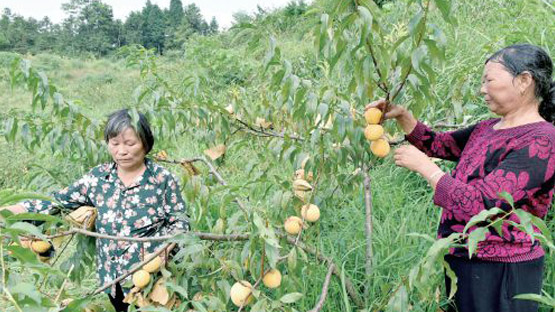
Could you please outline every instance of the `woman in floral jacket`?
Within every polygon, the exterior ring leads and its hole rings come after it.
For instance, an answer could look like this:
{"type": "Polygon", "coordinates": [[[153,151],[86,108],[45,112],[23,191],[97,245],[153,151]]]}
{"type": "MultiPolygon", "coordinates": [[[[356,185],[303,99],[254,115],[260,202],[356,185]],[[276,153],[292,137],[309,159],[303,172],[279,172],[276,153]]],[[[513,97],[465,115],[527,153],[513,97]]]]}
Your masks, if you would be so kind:
{"type": "MultiPolygon", "coordinates": [[[[54,198],[67,209],[76,209],[81,206],[95,206],[99,214],[94,224],[98,233],[116,236],[134,237],[167,235],[179,231],[189,230],[189,225],[185,215],[185,206],[176,177],[167,170],[145,157],[152,150],[154,139],[148,122],[143,114],[139,114],[139,119],[136,126],[132,125],[132,119],[127,110],[119,110],[110,115],[106,124],[104,136],[113,162],[99,165],[73,184],[54,194],[54,198]]],[[[142,255],[153,252],[162,247],[163,243],[142,243],[97,239],[97,274],[101,285],[107,284],[124,274],[135,264],[143,260],[142,255]]],[[[16,213],[29,212],[52,214],[59,209],[53,202],[35,200],[4,208],[16,213]]],[[[116,284],[112,289],[107,289],[112,303],[118,311],[127,311],[127,305],[123,303],[123,292],[120,285],[116,284]]]]}
{"type": "MultiPolygon", "coordinates": [[[[421,174],[435,190],[434,203],[443,208],[438,234],[441,239],[453,233],[462,233],[468,221],[483,210],[498,207],[508,212],[513,208],[499,197],[499,193],[506,192],[512,195],[516,207],[544,219],[552,203],[555,178],[555,129],[553,125],[555,110],[555,83],[552,79],[553,68],[552,61],[547,53],[539,47],[527,44],[508,46],[497,52],[486,61],[482,82],[481,91],[490,110],[502,118],[487,120],[461,130],[443,133],[436,132],[417,120],[404,108],[390,104],[384,118],[394,118],[407,134],[407,139],[412,145],[401,146],[396,151],[394,157],[396,164],[421,174]],[[444,172],[428,157],[435,157],[459,162],[451,175],[444,172]]],[[[458,277],[458,288],[454,299],[457,311],[464,312],[537,312],[538,304],[531,301],[512,299],[516,295],[526,293],[540,294],[544,263],[544,251],[538,240],[532,240],[527,234],[504,222],[501,235],[492,229],[486,235],[485,241],[480,242],[475,256],[470,259],[466,248],[452,248],[446,259],[458,277]]],[[[382,99],[367,106],[385,108],[386,103],[382,99]]],[[[511,213],[509,220],[519,222],[519,218],[511,213]]],[[[450,281],[446,276],[446,285],[449,290],[450,281]]]]}

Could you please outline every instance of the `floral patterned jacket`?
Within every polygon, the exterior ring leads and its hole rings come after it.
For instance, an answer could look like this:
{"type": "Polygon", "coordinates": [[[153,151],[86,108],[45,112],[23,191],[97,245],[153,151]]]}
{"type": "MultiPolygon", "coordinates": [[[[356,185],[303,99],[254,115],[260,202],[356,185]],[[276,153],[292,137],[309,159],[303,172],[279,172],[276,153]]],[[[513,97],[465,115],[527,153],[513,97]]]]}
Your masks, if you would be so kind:
{"type": "MultiPolygon", "coordinates": [[[[509,211],[512,207],[497,195],[502,192],[507,192],[513,196],[515,208],[524,210],[543,219],[552,203],[555,180],[555,128],[551,123],[543,121],[506,129],[497,130],[492,127],[501,119],[491,119],[479,123],[468,128],[451,132],[437,133],[419,122],[414,130],[406,137],[411,143],[430,156],[459,162],[451,175],[445,174],[438,182],[434,196],[434,203],[443,208],[438,233],[439,237],[446,237],[455,232],[462,232],[465,226],[470,219],[484,210],[496,207],[509,211]]],[[[518,262],[536,259],[545,254],[537,239],[532,242],[527,234],[504,222],[501,236],[492,227],[486,235],[486,240],[478,244],[477,257],[482,260],[504,262],[518,262]]],[[[468,251],[462,247],[451,250],[451,254],[468,257],[468,251]]],[[[518,216],[511,214],[509,220],[519,222],[518,216]]],[[[476,228],[471,226],[470,231],[476,228]]]]}
{"type": "MultiPolygon", "coordinates": [[[[150,160],[145,159],[146,171],[127,188],[117,176],[117,167],[115,163],[108,163],[97,166],[76,182],[53,195],[66,209],[75,209],[83,205],[94,206],[98,211],[98,216],[94,224],[98,233],[117,236],[138,237],[167,235],[177,231],[189,230],[189,225],[185,213],[185,206],[176,177],[167,170],[150,160]]],[[[141,243],[96,239],[97,253],[97,274],[101,285],[105,285],[123,274],[148,253],[153,252],[162,246],[165,242],[141,243]]],[[[50,214],[59,208],[53,203],[48,201],[33,200],[22,203],[29,212],[50,214]]]]}

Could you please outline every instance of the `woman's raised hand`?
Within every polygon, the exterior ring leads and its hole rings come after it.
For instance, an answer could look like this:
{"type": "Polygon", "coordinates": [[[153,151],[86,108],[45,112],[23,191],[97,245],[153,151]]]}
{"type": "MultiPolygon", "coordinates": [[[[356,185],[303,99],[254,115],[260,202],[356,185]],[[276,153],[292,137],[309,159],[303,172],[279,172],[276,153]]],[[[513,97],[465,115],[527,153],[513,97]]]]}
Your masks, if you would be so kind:
{"type": "Polygon", "coordinates": [[[389,103],[384,99],[380,99],[370,103],[365,107],[365,111],[371,108],[377,108],[381,110],[384,114],[384,120],[389,119],[396,119],[396,120],[407,135],[416,127],[417,121],[408,110],[401,106],[389,103]]]}
{"type": "Polygon", "coordinates": [[[371,108],[377,108],[384,112],[384,119],[389,119],[396,118],[400,117],[407,112],[403,107],[389,103],[384,99],[380,99],[370,103],[365,107],[365,111],[371,108]],[[387,106],[387,111],[385,110],[386,108],[387,106]]]}

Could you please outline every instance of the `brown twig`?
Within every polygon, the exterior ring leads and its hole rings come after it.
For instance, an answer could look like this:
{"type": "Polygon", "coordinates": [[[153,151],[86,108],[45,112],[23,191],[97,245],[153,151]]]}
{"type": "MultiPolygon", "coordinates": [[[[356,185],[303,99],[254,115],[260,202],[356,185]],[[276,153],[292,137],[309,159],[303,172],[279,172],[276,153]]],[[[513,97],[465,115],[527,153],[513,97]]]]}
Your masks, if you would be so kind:
{"type": "Polygon", "coordinates": [[[165,246],[154,253],[152,254],[143,261],[139,263],[127,272],[113,281],[98,288],[93,292],[88,295],[96,295],[118,283],[140,269],[146,264],[150,262],[153,259],[163,253],[166,249],[170,249],[174,248],[176,244],[174,243],[169,243],[171,244],[166,244],[165,246]]]}
{"type": "MultiPolygon", "coordinates": [[[[279,231],[276,231],[276,234],[287,239],[287,242],[300,248],[306,252],[313,255],[322,262],[330,264],[334,264],[333,270],[333,274],[340,278],[341,278],[341,272],[338,268],[332,259],[318,252],[313,248],[308,246],[300,241],[296,243],[294,238],[283,233],[279,231]]],[[[353,301],[359,308],[364,309],[364,303],[350,279],[346,276],[344,276],[345,285],[347,292],[353,301]]]]}
{"type": "MultiPolygon", "coordinates": [[[[406,83],[407,79],[411,72],[413,68],[412,63],[407,72],[403,78],[401,83],[398,88],[391,96],[391,98],[387,97],[386,99],[387,101],[385,111],[387,111],[387,107],[389,103],[394,101],[401,91],[406,83]]],[[[424,18],[424,25],[426,22],[430,4],[431,1],[427,1],[426,7],[424,13],[423,20],[424,18]]],[[[420,34],[415,46],[418,48],[424,36],[425,30],[420,34]]]]}
{"type": "Polygon", "coordinates": [[[371,178],[368,172],[369,168],[364,162],[362,171],[363,175],[364,194],[365,204],[365,222],[366,244],[366,261],[365,266],[366,278],[365,297],[368,293],[369,287],[369,283],[372,276],[373,270],[373,224],[372,217],[373,219],[372,211],[373,205],[372,201],[371,184],[371,178]]]}
{"type": "Polygon", "coordinates": [[[240,241],[249,239],[249,234],[217,234],[201,232],[178,232],[172,235],[159,236],[155,237],[132,237],[116,236],[98,233],[78,228],[74,228],[70,230],[56,235],[47,236],[48,240],[54,237],[57,237],[71,235],[77,233],[96,238],[113,240],[120,241],[143,242],[166,241],[174,238],[181,234],[192,235],[197,237],[202,240],[219,241],[240,241]]]}
{"type": "Polygon", "coordinates": [[[274,131],[270,131],[262,129],[263,128],[258,129],[247,123],[238,118],[234,118],[233,120],[238,122],[243,128],[253,133],[257,134],[261,136],[268,137],[289,138],[295,140],[302,141],[306,140],[303,138],[298,136],[292,135],[285,135],[285,133],[278,133],[274,131]]]}
{"type": "Polygon", "coordinates": [[[319,301],[317,303],[313,309],[308,311],[309,312],[319,312],[323,307],[325,300],[327,296],[329,285],[333,271],[335,265],[332,262],[329,267],[328,271],[326,275],[319,301]]]}
{"type": "MultiPolygon", "coordinates": [[[[169,160],[164,158],[156,157],[154,158],[158,161],[167,163],[178,164],[198,162],[203,162],[209,169],[209,170],[214,176],[221,185],[225,186],[229,185],[221,175],[212,164],[212,163],[208,161],[205,157],[200,156],[196,157],[187,159],[177,160],[169,160]]],[[[243,211],[247,220],[248,220],[248,212],[244,204],[236,197],[235,201],[243,211]]]]}

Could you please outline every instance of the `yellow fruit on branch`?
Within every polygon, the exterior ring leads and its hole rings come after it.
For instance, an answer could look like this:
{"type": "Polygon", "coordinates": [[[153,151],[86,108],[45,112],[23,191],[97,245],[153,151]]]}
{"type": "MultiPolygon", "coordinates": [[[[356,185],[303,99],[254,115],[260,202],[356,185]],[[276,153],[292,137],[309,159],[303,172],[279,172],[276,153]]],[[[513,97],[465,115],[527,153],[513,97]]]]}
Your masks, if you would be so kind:
{"type": "Polygon", "coordinates": [[[52,246],[49,242],[40,240],[36,240],[31,243],[31,248],[35,253],[40,254],[47,252],[52,246]]]}
{"type": "Polygon", "coordinates": [[[384,134],[384,129],[381,125],[375,124],[370,124],[369,126],[368,124],[364,131],[364,134],[367,140],[373,141],[378,139],[382,137],[384,134]]]}
{"type": "Polygon", "coordinates": [[[264,275],[263,279],[263,283],[266,287],[271,288],[276,288],[280,286],[282,277],[280,271],[276,269],[271,269],[269,272],[264,275]]]}
{"type": "Polygon", "coordinates": [[[303,202],[305,202],[309,200],[311,195],[311,191],[307,191],[295,190],[294,191],[295,196],[301,200],[303,202]]]}
{"type": "Polygon", "coordinates": [[[308,191],[312,190],[312,187],[306,180],[302,179],[295,179],[293,183],[293,189],[297,191],[308,191]]]}
{"type": "Polygon", "coordinates": [[[300,179],[305,180],[308,182],[312,181],[313,179],[313,174],[312,172],[308,172],[305,177],[305,170],[303,169],[299,169],[295,171],[295,179],[300,179]]]}
{"type": "Polygon", "coordinates": [[[390,146],[386,139],[381,138],[379,139],[371,142],[370,147],[371,152],[376,156],[382,158],[388,155],[390,151],[390,146]]]}
{"type": "Polygon", "coordinates": [[[382,111],[379,109],[374,107],[365,111],[364,115],[365,119],[368,124],[379,124],[381,120],[382,116],[382,111]]]}
{"type": "Polygon", "coordinates": [[[252,285],[247,281],[243,280],[237,282],[231,287],[230,292],[230,297],[233,303],[237,306],[246,305],[253,301],[252,290],[252,285]]]}
{"type": "Polygon", "coordinates": [[[320,215],[320,212],[319,207],[313,204],[306,204],[308,205],[303,205],[301,209],[301,214],[306,221],[311,222],[315,222],[319,219],[320,215]]]}
{"type": "Polygon", "coordinates": [[[139,270],[133,274],[132,279],[133,283],[136,287],[143,288],[149,284],[150,280],[150,273],[144,270],[139,270]]]}
{"type": "Polygon", "coordinates": [[[284,223],[284,227],[286,232],[292,235],[295,235],[299,233],[301,229],[303,224],[302,220],[298,217],[294,216],[290,216],[292,217],[287,218],[285,222],[284,223]]]}
{"type": "MultiPolygon", "coordinates": [[[[143,266],[142,269],[149,273],[152,273],[158,271],[162,264],[162,259],[160,256],[156,256],[156,257],[143,266]]],[[[152,255],[148,255],[144,258],[148,258],[152,255]]]]}

